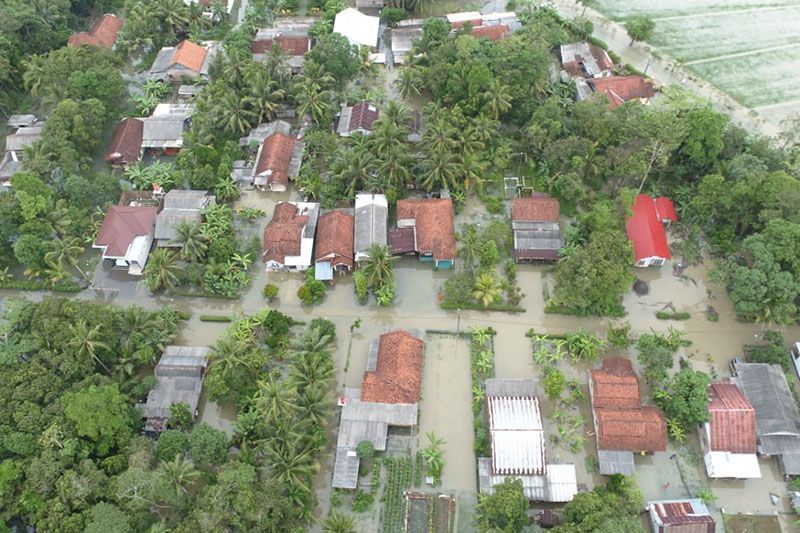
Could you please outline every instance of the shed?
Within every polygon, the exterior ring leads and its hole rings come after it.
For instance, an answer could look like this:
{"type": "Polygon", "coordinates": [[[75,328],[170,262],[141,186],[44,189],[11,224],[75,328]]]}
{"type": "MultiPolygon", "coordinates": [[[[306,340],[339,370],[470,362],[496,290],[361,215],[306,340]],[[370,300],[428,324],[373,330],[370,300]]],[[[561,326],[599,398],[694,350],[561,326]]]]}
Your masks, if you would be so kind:
{"type": "Polygon", "coordinates": [[[359,262],[369,257],[369,249],[375,244],[386,247],[387,240],[388,201],[384,194],[358,193],[355,198],[354,231],[354,260],[359,262]]]}
{"type": "Polygon", "coordinates": [[[654,533],[716,533],[716,524],[706,505],[698,499],[687,499],[685,500],[672,500],[652,501],[647,504],[651,526],[654,533]]]}
{"type": "Polygon", "coordinates": [[[560,232],[559,217],[559,202],[546,193],[536,193],[531,197],[517,197],[512,200],[512,229],[514,240],[514,254],[517,263],[539,261],[556,261],[559,257],[563,242],[560,232]]]}

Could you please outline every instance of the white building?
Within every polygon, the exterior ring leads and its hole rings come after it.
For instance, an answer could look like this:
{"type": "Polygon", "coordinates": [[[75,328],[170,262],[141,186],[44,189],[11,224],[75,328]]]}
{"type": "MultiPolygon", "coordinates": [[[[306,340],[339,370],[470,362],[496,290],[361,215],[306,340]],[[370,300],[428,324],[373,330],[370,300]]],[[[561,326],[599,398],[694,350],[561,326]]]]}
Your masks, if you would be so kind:
{"type": "Polygon", "coordinates": [[[334,21],[333,32],[341,34],[349,40],[351,44],[358,46],[365,46],[372,49],[377,47],[378,41],[380,21],[379,17],[366,15],[355,9],[351,8],[347,8],[337,14],[334,21]]]}

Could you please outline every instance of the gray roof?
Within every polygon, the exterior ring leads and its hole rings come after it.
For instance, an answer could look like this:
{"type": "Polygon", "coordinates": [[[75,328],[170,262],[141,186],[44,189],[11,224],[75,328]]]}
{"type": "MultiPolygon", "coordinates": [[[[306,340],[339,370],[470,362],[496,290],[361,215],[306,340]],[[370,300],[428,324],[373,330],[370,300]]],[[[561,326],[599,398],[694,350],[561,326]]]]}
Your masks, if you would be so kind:
{"type": "Polygon", "coordinates": [[[41,138],[43,126],[33,126],[29,127],[21,127],[13,134],[6,136],[5,151],[20,151],[29,146],[41,138]]]}
{"type": "Polygon", "coordinates": [[[791,393],[785,376],[780,366],[761,363],[740,363],[736,365],[737,380],[743,392],[756,411],[756,430],[763,453],[771,455],[789,453],[800,453],[800,411],[791,393]]]}
{"type": "Polygon", "coordinates": [[[783,454],[778,456],[781,467],[785,475],[797,476],[800,475],[800,454],[795,453],[791,454],[783,454]]]}
{"type": "Polygon", "coordinates": [[[559,251],[563,246],[563,241],[561,237],[559,224],[556,222],[536,222],[514,221],[512,225],[514,240],[514,246],[515,250],[550,250],[559,251]]]}
{"type": "Polygon", "coordinates": [[[180,346],[176,345],[167,345],[159,362],[160,365],[195,367],[206,367],[208,358],[212,355],[213,351],[211,347],[180,346]]]}
{"type": "Polygon", "coordinates": [[[527,499],[533,501],[566,502],[571,501],[577,492],[577,480],[575,466],[571,464],[547,464],[547,472],[543,475],[512,475],[508,476],[492,474],[491,459],[482,457],[478,461],[479,491],[491,495],[494,491],[494,486],[502,483],[506,477],[517,478],[522,481],[524,493],[527,499]]]}
{"type": "Polygon", "coordinates": [[[276,120],[274,121],[260,124],[249,133],[248,136],[240,138],[239,142],[240,146],[249,146],[251,143],[260,145],[268,137],[276,133],[279,133],[285,135],[291,135],[291,126],[288,122],[281,120],[276,120]]]}
{"type": "Polygon", "coordinates": [[[156,431],[164,428],[163,423],[170,417],[170,406],[179,403],[186,403],[192,413],[197,409],[202,389],[204,371],[207,366],[211,349],[207,347],[168,346],[155,370],[157,385],[148,395],[147,402],[141,408],[144,417],[149,419],[145,428],[156,431]]]}
{"type": "Polygon", "coordinates": [[[360,461],[354,449],[337,448],[335,458],[332,485],[333,488],[351,489],[356,489],[357,485],[360,461]]]}
{"type": "Polygon", "coordinates": [[[487,379],[485,383],[486,396],[528,397],[533,397],[538,396],[537,382],[533,379],[487,379]]]}
{"type": "Polygon", "coordinates": [[[20,160],[13,157],[11,152],[6,152],[0,162],[0,181],[5,181],[9,179],[17,172],[21,169],[22,164],[20,160]]]}
{"type": "Polygon", "coordinates": [[[408,28],[398,29],[396,28],[391,30],[391,49],[393,53],[398,54],[396,53],[404,54],[412,49],[413,41],[422,36],[422,27],[417,28],[408,28]]]}
{"type": "Polygon", "coordinates": [[[156,217],[155,238],[159,241],[158,246],[180,246],[170,242],[176,237],[178,224],[185,221],[194,224],[202,222],[202,212],[209,205],[214,203],[215,199],[214,195],[209,195],[207,190],[183,190],[175,189],[168,192],[164,197],[164,208],[156,217]]]}
{"type": "Polygon", "coordinates": [[[620,451],[598,450],[599,472],[604,475],[620,474],[627,475],[632,475],[635,469],[633,453],[628,451],[620,451]]]}
{"type": "Polygon", "coordinates": [[[166,209],[189,209],[200,210],[204,209],[210,204],[214,204],[214,195],[210,196],[207,190],[195,190],[173,189],[165,194],[163,207],[166,209]]]}
{"type": "Polygon", "coordinates": [[[158,117],[156,118],[147,118],[141,119],[144,124],[143,131],[142,148],[175,148],[182,147],[183,141],[183,136],[186,129],[186,119],[182,118],[178,119],[166,117],[158,117]]]}
{"type": "Polygon", "coordinates": [[[16,128],[32,126],[37,122],[37,117],[33,114],[20,114],[16,115],[11,115],[8,120],[8,125],[11,127],[16,128]]]}
{"type": "Polygon", "coordinates": [[[379,194],[366,194],[362,193],[356,195],[354,223],[354,241],[355,257],[357,261],[364,258],[372,244],[378,244],[385,246],[387,242],[387,232],[388,204],[385,195],[379,194]]]}

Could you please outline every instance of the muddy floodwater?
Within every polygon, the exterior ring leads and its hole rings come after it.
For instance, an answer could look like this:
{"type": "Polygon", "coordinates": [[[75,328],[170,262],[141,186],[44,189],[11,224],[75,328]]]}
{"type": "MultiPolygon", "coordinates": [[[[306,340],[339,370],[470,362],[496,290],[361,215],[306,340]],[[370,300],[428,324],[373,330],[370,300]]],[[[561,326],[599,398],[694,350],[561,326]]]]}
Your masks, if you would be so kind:
{"type": "MultiPolygon", "coordinates": [[[[253,283],[240,299],[151,297],[141,281],[98,266],[92,286],[79,294],[66,296],[123,306],[137,305],[150,309],[169,304],[192,313],[177,342],[189,345],[212,345],[228,324],[199,321],[200,314],[236,316],[253,313],[267,306],[261,292],[265,282],[278,284],[280,296],[272,306],[302,322],[322,316],[336,323],[338,338],[334,355],[337,373],[337,388],[360,386],[366,364],[370,341],[388,330],[401,329],[465,331],[474,326],[490,326],[495,329],[495,367],[497,378],[542,378],[542,369],[533,364],[527,331],[561,334],[582,328],[603,335],[613,320],[544,314],[545,285],[551,281],[550,267],[519,265],[518,280],[525,297],[520,304],[527,310],[521,314],[443,311],[437,303],[437,294],[452,273],[438,272],[412,258],[403,258],[396,264],[397,298],[394,306],[358,305],[349,276],[338,277],[321,305],[310,307],[300,305],[295,293],[303,281],[303,274],[266,273],[259,262],[254,268],[253,283]],[[350,325],[360,317],[362,326],[350,334],[350,325]]],[[[631,291],[623,299],[633,334],[672,327],[686,332],[693,345],[678,352],[695,368],[720,378],[729,376],[729,359],[741,355],[742,345],[760,339],[763,327],[737,321],[724,290],[708,281],[705,265],[688,268],[680,277],[674,275],[670,263],[659,269],[635,269],[635,274],[649,285],[649,293],[641,297],[631,291]],[[657,320],[654,313],[661,310],[690,312],[690,319],[682,322],[657,320]],[[712,306],[720,318],[715,322],[708,321],[705,311],[712,306]]],[[[412,437],[412,452],[427,445],[426,432],[432,430],[446,441],[443,491],[468,494],[476,489],[468,341],[427,334],[419,427],[412,437]]],[[[669,452],[637,458],[636,476],[646,499],[694,496],[698,487],[710,487],[718,498],[717,506],[732,512],[788,512],[786,489],[774,459],[761,460],[762,479],[746,482],[707,481],[701,461],[685,484],[669,452]],[[776,507],[769,500],[770,491],[782,498],[776,507]]],[[[548,440],[548,461],[575,463],[580,487],[589,490],[602,479],[585,468],[585,457],[596,455],[588,396],[575,409],[585,419],[583,448],[574,454],[549,441],[557,426],[550,418],[555,407],[542,398],[542,409],[548,440]]],[[[296,193],[276,195],[248,192],[237,205],[262,208],[268,215],[252,222],[251,232],[260,234],[277,201],[296,198],[296,193]]],[[[233,406],[207,402],[204,395],[199,419],[231,433],[236,414],[233,406]]],[[[321,505],[316,514],[327,513],[331,471],[329,458],[322,466],[316,484],[321,505]]],[[[587,367],[575,367],[565,360],[558,367],[587,390],[587,367]]],[[[10,296],[39,300],[47,294],[43,292],[0,291],[0,308],[10,296]]],[[[472,201],[458,219],[483,222],[486,218],[472,201]]],[[[800,338],[800,328],[794,326],[781,329],[788,343],[800,338]]],[[[696,451],[696,436],[691,436],[687,449],[696,451]]],[[[791,516],[782,513],[782,520],[789,525],[791,516]]],[[[627,355],[637,364],[633,349],[627,355]]],[[[332,432],[331,450],[336,438],[332,432]]]]}

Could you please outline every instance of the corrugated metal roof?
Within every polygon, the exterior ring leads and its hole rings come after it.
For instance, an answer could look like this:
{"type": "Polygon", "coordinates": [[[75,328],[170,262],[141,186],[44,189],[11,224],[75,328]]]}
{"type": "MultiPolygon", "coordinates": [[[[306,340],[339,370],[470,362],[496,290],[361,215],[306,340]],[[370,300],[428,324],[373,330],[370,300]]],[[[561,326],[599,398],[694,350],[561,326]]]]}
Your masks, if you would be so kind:
{"type": "Polygon", "coordinates": [[[577,493],[577,486],[576,473],[574,465],[564,465],[560,464],[548,465],[548,471],[546,475],[519,475],[509,476],[493,474],[490,458],[479,458],[478,464],[479,489],[482,493],[493,494],[495,485],[502,484],[506,477],[511,477],[522,480],[523,491],[527,499],[532,501],[565,502],[571,501],[577,493]]]}
{"type": "Polygon", "coordinates": [[[730,478],[741,479],[760,478],[761,474],[758,459],[756,454],[736,454],[724,451],[713,451],[705,454],[704,459],[709,478],[730,478]]]}
{"type": "Polygon", "coordinates": [[[598,450],[599,472],[604,475],[620,474],[627,475],[634,475],[635,468],[633,452],[626,451],[598,450]]]}
{"type": "Polygon", "coordinates": [[[501,379],[493,378],[486,380],[485,385],[486,396],[518,396],[529,397],[538,396],[539,393],[535,379],[501,379]]]}
{"type": "Polygon", "coordinates": [[[333,269],[331,263],[327,261],[321,262],[315,262],[315,280],[322,281],[329,281],[333,279],[333,269]]]}
{"type": "Polygon", "coordinates": [[[492,455],[493,474],[517,474],[542,475],[545,471],[545,440],[538,399],[534,397],[497,397],[489,396],[487,399],[488,405],[492,455]]]}

